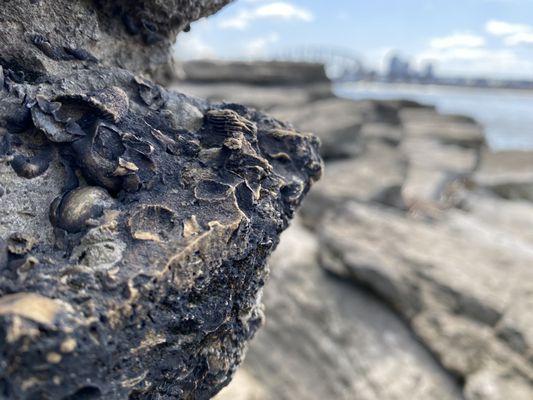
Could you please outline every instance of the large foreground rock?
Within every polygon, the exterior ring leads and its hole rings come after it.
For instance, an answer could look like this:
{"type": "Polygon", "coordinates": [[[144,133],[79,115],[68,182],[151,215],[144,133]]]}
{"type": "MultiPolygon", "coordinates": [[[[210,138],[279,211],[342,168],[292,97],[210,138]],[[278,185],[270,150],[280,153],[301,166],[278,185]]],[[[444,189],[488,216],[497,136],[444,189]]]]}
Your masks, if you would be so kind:
{"type": "Polygon", "coordinates": [[[516,214],[493,215],[490,210],[508,206],[487,203],[480,214],[471,214],[457,210],[434,222],[416,220],[396,211],[353,203],[323,222],[321,233],[323,250],[322,263],[329,270],[352,279],[371,288],[400,312],[423,341],[436,355],[446,368],[465,379],[464,395],[468,399],[530,399],[533,394],[533,328],[531,312],[533,269],[533,245],[530,235],[523,235],[520,226],[531,226],[531,216],[525,223],[524,205],[516,205],[516,214]]]}
{"type": "Polygon", "coordinates": [[[246,359],[235,380],[217,399],[269,400],[282,399],[318,400],[323,399],[393,400],[414,399],[460,399],[461,395],[455,382],[439,366],[395,314],[365,290],[325,274],[318,266],[317,259],[319,244],[315,237],[296,223],[284,234],[280,245],[271,259],[272,274],[264,296],[267,324],[252,342],[246,359]]]}
{"type": "Polygon", "coordinates": [[[196,1],[71,2],[39,1],[4,2],[0,11],[0,277],[0,399],[67,400],[208,399],[227,384],[242,359],[247,342],[261,325],[260,294],[267,275],[266,260],[301,200],[321,171],[317,140],[267,116],[240,105],[217,105],[169,91],[116,65],[142,66],[160,50],[167,55],[170,36],[193,20],[222,6],[226,1],[196,1]]]}

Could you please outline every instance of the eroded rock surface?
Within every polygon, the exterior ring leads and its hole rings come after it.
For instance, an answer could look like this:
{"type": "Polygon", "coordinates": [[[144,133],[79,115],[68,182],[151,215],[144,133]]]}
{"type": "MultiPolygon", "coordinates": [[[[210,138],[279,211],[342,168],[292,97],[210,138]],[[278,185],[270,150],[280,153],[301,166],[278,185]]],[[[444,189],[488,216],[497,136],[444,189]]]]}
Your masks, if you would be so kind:
{"type": "Polygon", "coordinates": [[[72,68],[85,68],[97,64],[122,67],[137,71],[147,71],[169,61],[169,47],[178,32],[189,29],[191,22],[215,12],[232,0],[171,0],[167,1],[149,0],[18,0],[16,1],[3,1],[0,11],[0,65],[7,66],[17,77],[27,79],[37,79],[44,74],[49,73],[61,74],[72,68]]]}
{"type": "MultiPolygon", "coordinates": [[[[395,210],[352,204],[325,221],[322,235],[322,264],[326,269],[364,284],[371,288],[400,312],[426,344],[438,357],[447,369],[464,378],[465,382],[464,395],[469,399],[529,399],[533,390],[533,367],[531,363],[531,290],[533,253],[531,244],[519,231],[519,219],[510,217],[490,220],[485,210],[474,215],[457,210],[436,221],[418,220],[395,210]]],[[[490,209],[493,205],[485,203],[485,208],[490,209]]],[[[518,211],[519,205],[509,205],[518,211]]]]}
{"type": "Polygon", "coordinates": [[[300,399],[305,400],[338,399],[385,400],[421,399],[456,400],[461,399],[458,385],[438,365],[397,316],[366,291],[325,273],[319,266],[318,259],[321,244],[313,234],[296,222],[282,236],[282,241],[271,259],[272,273],[264,294],[266,325],[253,341],[244,363],[237,373],[238,377],[216,400],[241,398],[248,400],[300,399]]]}
{"type": "MultiPolygon", "coordinates": [[[[245,345],[262,323],[259,294],[267,276],[265,262],[301,200],[322,171],[317,140],[256,111],[234,104],[217,105],[169,91],[127,70],[112,66],[121,63],[116,51],[134,48],[149,58],[174,33],[190,21],[219,8],[227,1],[129,2],[99,3],[87,2],[6,2],[0,12],[0,365],[0,397],[8,399],[208,399],[227,384],[243,356],[245,345]],[[157,32],[166,37],[162,42],[148,41],[143,32],[126,37],[123,13],[143,14],[141,21],[159,21],[157,32]],[[99,61],[64,59],[65,43],[72,38],[72,45],[85,49],[85,24],[92,24],[101,36],[89,50],[99,61]],[[26,41],[30,31],[40,33],[45,39],[26,41]],[[87,13],[88,21],[80,21],[80,9],[87,13]],[[61,43],[61,58],[55,53],[61,43]]],[[[129,57],[132,66],[143,64],[134,51],[129,57]]]]}

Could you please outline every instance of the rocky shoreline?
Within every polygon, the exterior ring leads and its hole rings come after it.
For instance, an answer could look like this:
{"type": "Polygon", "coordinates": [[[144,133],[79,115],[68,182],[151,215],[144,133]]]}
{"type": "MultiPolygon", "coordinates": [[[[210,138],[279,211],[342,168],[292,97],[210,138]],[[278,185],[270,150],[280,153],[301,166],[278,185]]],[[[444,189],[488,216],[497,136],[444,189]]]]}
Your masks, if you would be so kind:
{"type": "Polygon", "coordinates": [[[219,82],[214,90],[186,81],[175,84],[179,90],[230,102],[241,101],[269,112],[304,131],[313,131],[320,137],[326,165],[324,177],[309,194],[298,219],[285,234],[271,261],[271,277],[264,296],[267,324],[251,344],[247,357],[233,384],[219,395],[220,399],[400,399],[527,400],[533,397],[533,233],[532,172],[533,152],[524,151],[492,153],[485,143],[482,127],[469,117],[439,114],[434,108],[406,101],[354,101],[336,98],[326,89],[317,97],[315,84],[286,87],[285,83],[268,87],[231,82],[219,82]]]}

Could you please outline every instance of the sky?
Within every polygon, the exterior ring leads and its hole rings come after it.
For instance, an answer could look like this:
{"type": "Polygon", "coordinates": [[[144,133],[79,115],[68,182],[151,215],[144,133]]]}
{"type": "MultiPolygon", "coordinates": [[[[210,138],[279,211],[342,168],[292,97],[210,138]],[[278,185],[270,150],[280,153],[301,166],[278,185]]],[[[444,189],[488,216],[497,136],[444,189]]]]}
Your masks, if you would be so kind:
{"type": "Polygon", "coordinates": [[[233,59],[261,59],[308,47],[333,50],[355,55],[369,68],[383,69],[387,59],[392,54],[399,54],[407,58],[417,68],[430,62],[434,64],[438,75],[524,79],[533,79],[533,0],[286,0],[237,0],[215,15],[192,24],[190,33],[180,33],[175,44],[175,54],[178,59],[218,58],[233,59]]]}

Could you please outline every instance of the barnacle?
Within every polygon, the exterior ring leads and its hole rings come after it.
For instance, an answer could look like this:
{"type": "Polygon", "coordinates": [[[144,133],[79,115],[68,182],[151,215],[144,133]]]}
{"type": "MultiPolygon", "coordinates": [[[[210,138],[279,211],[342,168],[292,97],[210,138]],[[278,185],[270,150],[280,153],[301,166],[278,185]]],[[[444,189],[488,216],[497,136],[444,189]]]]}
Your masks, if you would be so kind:
{"type": "Polygon", "coordinates": [[[53,225],[72,233],[79,232],[86,228],[90,220],[95,220],[103,215],[104,210],[112,207],[114,203],[111,197],[107,191],[101,187],[87,186],[75,189],[67,193],[61,197],[55,199],[50,208],[50,220],[53,225]]]}

